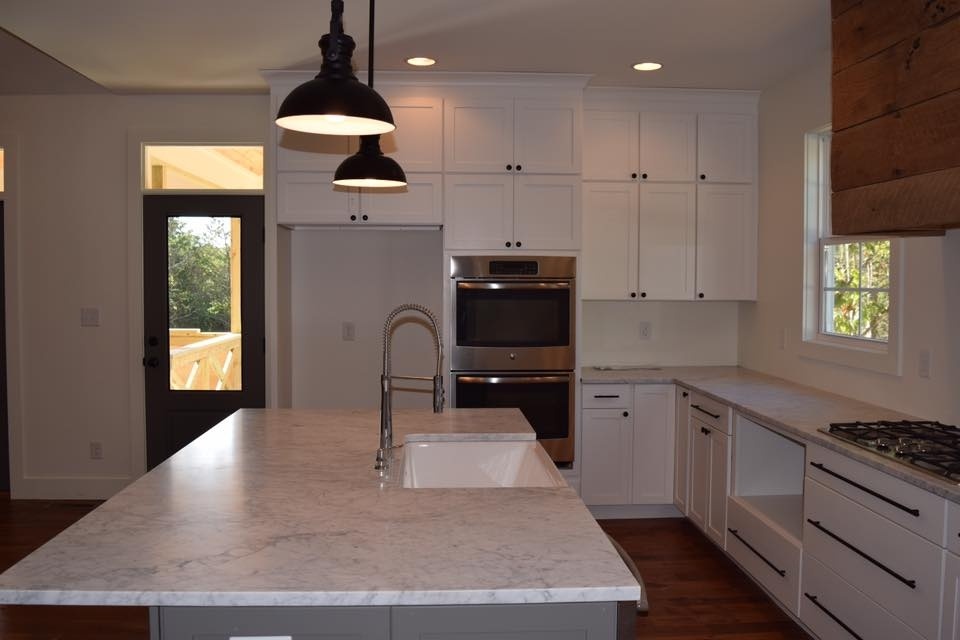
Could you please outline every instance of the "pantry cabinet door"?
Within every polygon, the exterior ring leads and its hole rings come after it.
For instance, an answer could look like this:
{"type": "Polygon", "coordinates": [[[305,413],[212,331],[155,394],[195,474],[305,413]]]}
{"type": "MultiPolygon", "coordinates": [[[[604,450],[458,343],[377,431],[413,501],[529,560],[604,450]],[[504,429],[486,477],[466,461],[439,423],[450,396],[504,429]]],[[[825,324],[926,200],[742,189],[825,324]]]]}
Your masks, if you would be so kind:
{"type": "Polygon", "coordinates": [[[630,411],[621,409],[587,409],[582,412],[583,417],[581,461],[581,497],[587,505],[619,505],[631,503],[633,454],[634,450],[634,426],[630,411]]]}
{"type": "Polygon", "coordinates": [[[493,250],[506,248],[508,243],[513,244],[514,179],[513,175],[471,174],[458,175],[452,174],[444,177],[444,200],[445,204],[444,227],[444,245],[446,249],[472,249],[493,250]]]}
{"type": "Polygon", "coordinates": [[[698,185],[696,243],[697,248],[696,279],[697,298],[711,300],[747,300],[756,298],[756,260],[757,228],[754,189],[752,185],[698,185]]]}
{"type": "Polygon", "coordinates": [[[634,415],[633,488],[632,495],[634,504],[671,504],[673,499],[674,445],[674,416],[674,385],[635,385],[634,415]]]}
{"type": "Polygon", "coordinates": [[[637,288],[638,186],[631,183],[583,183],[583,218],[580,284],[583,300],[610,300],[631,299],[636,296],[637,288]]]}
{"type": "Polygon", "coordinates": [[[639,178],[638,137],[638,115],[636,111],[617,111],[585,110],[583,118],[583,147],[582,176],[584,180],[613,180],[620,181],[635,180],[639,178]]]}
{"type": "Polygon", "coordinates": [[[294,173],[279,173],[277,179],[277,223],[282,224],[295,225],[299,224],[308,225],[328,224],[339,225],[353,224],[358,218],[358,189],[332,185],[333,173],[317,172],[296,172],[294,173]]]}
{"type": "Polygon", "coordinates": [[[581,166],[581,145],[580,141],[581,109],[578,101],[557,99],[545,100],[518,99],[515,104],[515,170],[519,173],[579,174],[581,166]]]}
{"type": "Polygon", "coordinates": [[[639,163],[641,179],[649,181],[664,182],[693,182],[695,178],[697,159],[697,114],[644,112],[640,116],[639,147],[639,163]]]}
{"type": "Polygon", "coordinates": [[[697,174],[699,181],[715,183],[750,183],[754,181],[756,154],[756,119],[754,115],[710,113],[699,115],[697,174]]]}
{"type": "Polygon", "coordinates": [[[395,160],[407,174],[415,172],[440,172],[443,168],[443,111],[441,98],[428,97],[390,97],[385,95],[395,120],[396,129],[389,133],[381,135],[381,151],[395,160]]]}
{"type": "Polygon", "coordinates": [[[525,250],[576,250],[580,248],[580,234],[581,182],[578,176],[561,176],[535,175],[535,176],[516,176],[516,203],[514,211],[514,247],[525,250]]]}
{"type": "Polygon", "coordinates": [[[638,286],[640,298],[654,300],[692,300],[695,292],[697,215],[696,202],[696,184],[640,184],[638,247],[638,286]]]}
{"type": "Polygon", "coordinates": [[[444,101],[444,169],[448,172],[498,173],[512,172],[514,161],[514,99],[483,98],[477,97],[472,99],[460,98],[451,98],[444,101]]]}

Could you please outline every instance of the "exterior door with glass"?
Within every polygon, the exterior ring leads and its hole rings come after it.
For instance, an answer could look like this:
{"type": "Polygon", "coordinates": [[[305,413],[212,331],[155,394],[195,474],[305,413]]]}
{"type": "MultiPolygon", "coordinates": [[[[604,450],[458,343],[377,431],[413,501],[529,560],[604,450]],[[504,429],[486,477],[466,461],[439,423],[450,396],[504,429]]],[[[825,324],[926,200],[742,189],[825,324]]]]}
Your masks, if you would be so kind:
{"type": "Polygon", "coordinates": [[[144,348],[147,466],[150,470],[234,411],[246,407],[263,407],[265,403],[264,278],[263,264],[264,200],[262,195],[145,195],[144,200],[144,348]]]}

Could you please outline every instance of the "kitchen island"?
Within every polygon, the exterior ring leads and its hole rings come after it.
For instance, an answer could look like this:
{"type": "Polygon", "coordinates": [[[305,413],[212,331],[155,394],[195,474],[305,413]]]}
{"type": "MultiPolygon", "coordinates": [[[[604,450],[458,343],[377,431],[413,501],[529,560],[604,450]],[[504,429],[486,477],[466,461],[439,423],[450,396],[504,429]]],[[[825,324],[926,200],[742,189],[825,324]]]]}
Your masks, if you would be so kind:
{"type": "MultiPolygon", "coordinates": [[[[379,430],[377,411],[240,410],[0,576],[0,603],[149,606],[154,638],[263,636],[316,638],[347,633],[366,638],[416,638],[425,633],[512,632],[518,638],[563,637],[616,638],[619,611],[640,598],[640,587],[576,494],[571,488],[408,489],[372,470],[379,430]]],[[[535,435],[518,410],[451,410],[441,413],[394,411],[395,441],[438,440],[533,440],[535,435]]]]}

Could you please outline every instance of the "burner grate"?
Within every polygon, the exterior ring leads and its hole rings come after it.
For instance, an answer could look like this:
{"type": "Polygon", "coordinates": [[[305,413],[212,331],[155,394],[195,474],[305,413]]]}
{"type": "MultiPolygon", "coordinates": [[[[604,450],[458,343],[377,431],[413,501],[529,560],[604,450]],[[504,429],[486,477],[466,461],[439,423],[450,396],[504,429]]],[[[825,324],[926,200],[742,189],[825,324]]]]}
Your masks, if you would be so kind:
{"type": "Polygon", "coordinates": [[[872,450],[901,462],[954,481],[960,481],[960,429],[934,421],[892,421],[831,423],[827,433],[872,450]]]}

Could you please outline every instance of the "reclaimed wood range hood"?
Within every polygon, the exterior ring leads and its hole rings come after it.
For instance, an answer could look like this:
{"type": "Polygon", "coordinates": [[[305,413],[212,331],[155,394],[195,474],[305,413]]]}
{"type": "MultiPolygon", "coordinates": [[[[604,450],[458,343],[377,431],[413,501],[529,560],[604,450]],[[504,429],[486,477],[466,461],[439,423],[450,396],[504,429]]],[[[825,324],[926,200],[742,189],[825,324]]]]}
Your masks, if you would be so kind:
{"type": "Polygon", "coordinates": [[[832,0],[832,119],[833,133],[831,163],[833,232],[838,235],[877,233],[896,235],[942,234],[944,229],[960,227],[960,0],[832,0]]]}

